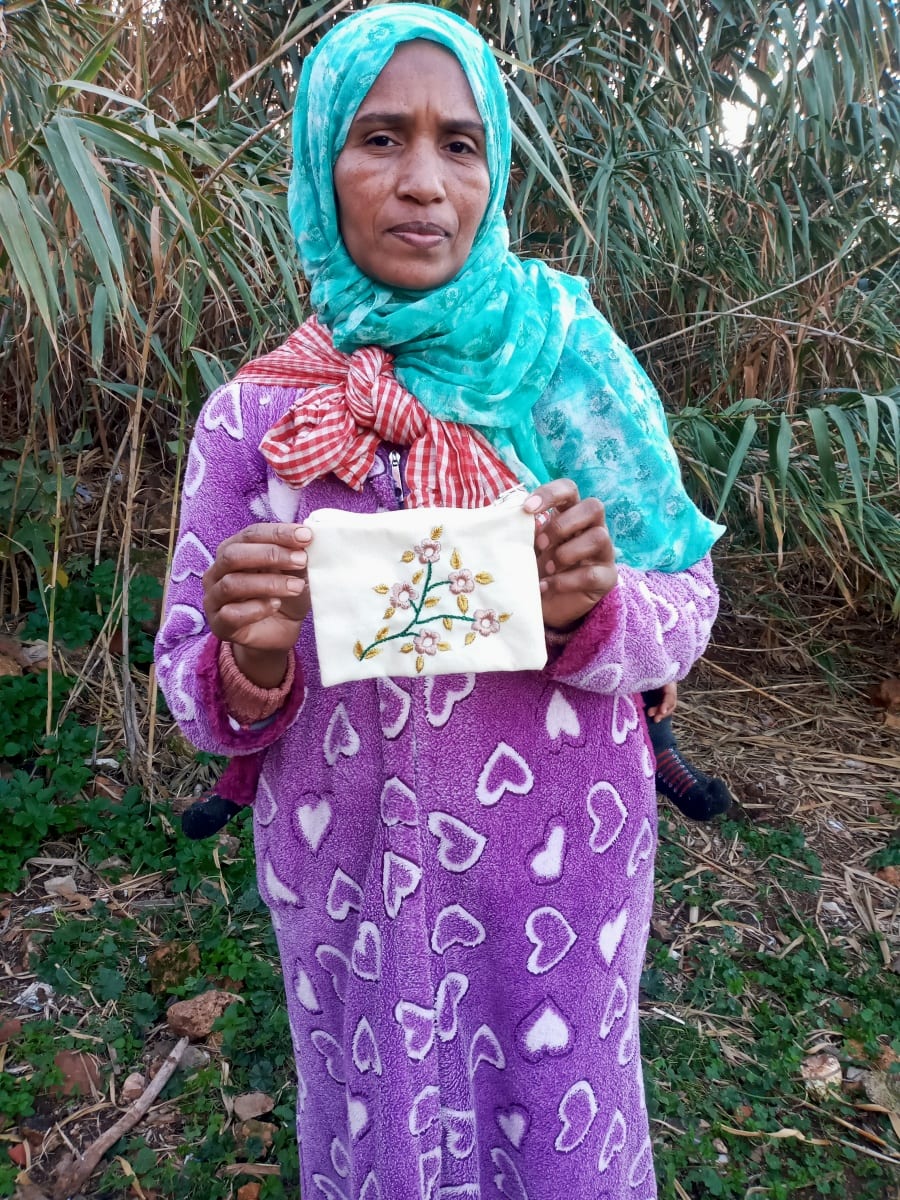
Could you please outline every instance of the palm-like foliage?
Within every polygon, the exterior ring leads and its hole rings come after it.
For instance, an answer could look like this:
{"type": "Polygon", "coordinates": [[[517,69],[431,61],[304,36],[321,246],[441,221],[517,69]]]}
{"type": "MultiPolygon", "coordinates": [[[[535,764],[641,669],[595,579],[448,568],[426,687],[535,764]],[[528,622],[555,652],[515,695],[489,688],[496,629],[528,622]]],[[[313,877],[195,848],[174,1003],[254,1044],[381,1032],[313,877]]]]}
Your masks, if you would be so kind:
{"type": "MultiPolygon", "coordinates": [[[[591,275],[598,299],[643,358],[670,403],[674,430],[700,495],[725,513],[737,534],[825,556],[850,594],[855,566],[899,594],[900,542],[896,532],[900,358],[899,15],[889,0],[816,0],[793,6],[726,0],[698,7],[652,0],[603,5],[591,0],[495,0],[451,4],[490,35],[509,79],[516,125],[516,164],[510,198],[511,229],[519,247],[591,275]],[[746,115],[746,132],[727,135],[728,106],[746,115]]],[[[116,472],[126,465],[125,546],[143,457],[165,462],[204,393],[264,342],[271,344],[302,316],[302,297],[284,211],[287,119],[293,80],[304,50],[351,0],[293,6],[168,0],[149,10],[14,0],[6,5],[0,100],[0,376],[4,401],[2,438],[31,456],[49,447],[59,497],[72,460],[65,448],[93,446],[106,474],[99,523],[114,500],[116,472]]],[[[14,498],[14,524],[25,518],[14,498]]]]}

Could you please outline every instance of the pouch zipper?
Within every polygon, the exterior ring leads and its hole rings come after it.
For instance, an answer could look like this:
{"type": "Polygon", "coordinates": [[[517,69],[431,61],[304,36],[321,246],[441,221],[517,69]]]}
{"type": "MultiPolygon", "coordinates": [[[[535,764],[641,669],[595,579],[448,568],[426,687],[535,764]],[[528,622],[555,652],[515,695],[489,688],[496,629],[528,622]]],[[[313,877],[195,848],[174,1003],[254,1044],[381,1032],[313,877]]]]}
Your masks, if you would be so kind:
{"type": "Polygon", "coordinates": [[[393,450],[388,453],[390,472],[395,498],[399,507],[402,507],[404,499],[404,493],[402,476],[401,471],[401,455],[399,451],[393,450]]]}

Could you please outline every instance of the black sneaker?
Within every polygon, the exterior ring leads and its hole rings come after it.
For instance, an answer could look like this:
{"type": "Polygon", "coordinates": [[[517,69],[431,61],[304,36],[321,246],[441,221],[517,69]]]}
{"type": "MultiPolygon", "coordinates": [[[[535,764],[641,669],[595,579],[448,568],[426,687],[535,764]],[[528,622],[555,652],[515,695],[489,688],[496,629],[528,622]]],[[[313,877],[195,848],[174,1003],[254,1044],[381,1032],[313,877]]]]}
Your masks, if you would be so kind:
{"type": "Polygon", "coordinates": [[[657,756],[655,780],[657,791],[668,799],[688,818],[697,821],[708,821],[729,811],[735,801],[723,780],[714,776],[709,776],[693,767],[681,754],[676,747],[668,747],[657,756]]]}
{"type": "Polygon", "coordinates": [[[239,812],[242,806],[215,793],[212,793],[196,802],[183,812],[181,819],[182,833],[191,840],[199,840],[212,836],[225,826],[229,820],[239,812]]]}

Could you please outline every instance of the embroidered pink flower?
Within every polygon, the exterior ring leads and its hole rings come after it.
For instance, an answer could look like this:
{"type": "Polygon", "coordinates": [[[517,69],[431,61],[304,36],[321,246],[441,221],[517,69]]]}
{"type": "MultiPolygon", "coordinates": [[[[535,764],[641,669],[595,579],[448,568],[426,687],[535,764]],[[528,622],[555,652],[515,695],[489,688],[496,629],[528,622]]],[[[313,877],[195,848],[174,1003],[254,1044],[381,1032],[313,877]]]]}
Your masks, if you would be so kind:
{"type": "Polygon", "coordinates": [[[437,562],[440,558],[441,546],[440,542],[430,538],[423,538],[422,541],[414,546],[414,551],[418,558],[420,563],[425,564],[437,562]]]}
{"type": "Polygon", "coordinates": [[[472,572],[467,569],[460,569],[449,572],[450,590],[451,594],[456,595],[473,592],[475,585],[475,580],[472,572]]]}
{"type": "Polygon", "coordinates": [[[496,611],[492,609],[481,609],[474,612],[473,619],[473,630],[485,638],[500,631],[500,625],[496,611]]]}
{"type": "Polygon", "coordinates": [[[417,654],[433,656],[437,653],[439,645],[439,638],[437,634],[430,631],[426,631],[414,638],[414,648],[417,654]]]}
{"type": "Polygon", "coordinates": [[[406,582],[404,583],[397,583],[391,588],[389,599],[390,605],[395,608],[407,610],[418,600],[418,593],[411,583],[406,582]]]}

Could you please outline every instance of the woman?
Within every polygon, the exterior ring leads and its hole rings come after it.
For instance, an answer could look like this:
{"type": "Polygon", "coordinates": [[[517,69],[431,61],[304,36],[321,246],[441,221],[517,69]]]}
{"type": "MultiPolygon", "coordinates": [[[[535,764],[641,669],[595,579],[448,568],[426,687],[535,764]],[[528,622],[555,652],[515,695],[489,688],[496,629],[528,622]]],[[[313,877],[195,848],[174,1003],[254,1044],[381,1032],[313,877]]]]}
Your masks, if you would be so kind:
{"type": "Polygon", "coordinates": [[[718,606],[707,553],[718,532],[685,497],[657,398],[632,357],[593,308],[583,282],[511,256],[502,208],[509,167],[510,124],[502,81],[486,44],[461,20],[426,6],[398,4],[364,10],[337,25],[305,62],[296,105],[290,210],[316,318],[210,399],[198,423],[184,486],[185,501],[157,662],[171,710],[195,745],[236,757],[266,752],[254,812],[259,884],[278,934],[299,1079],[298,1120],[304,1194],[351,1200],[651,1198],[655,1185],[638,1050],[638,985],[651,908],[655,835],[654,768],[635,694],[683,676],[704,648],[718,606]],[[309,513],[323,506],[371,513],[403,505],[485,505],[518,479],[534,489],[525,506],[541,520],[535,540],[550,661],[544,671],[320,686],[305,577],[309,513]]]}

